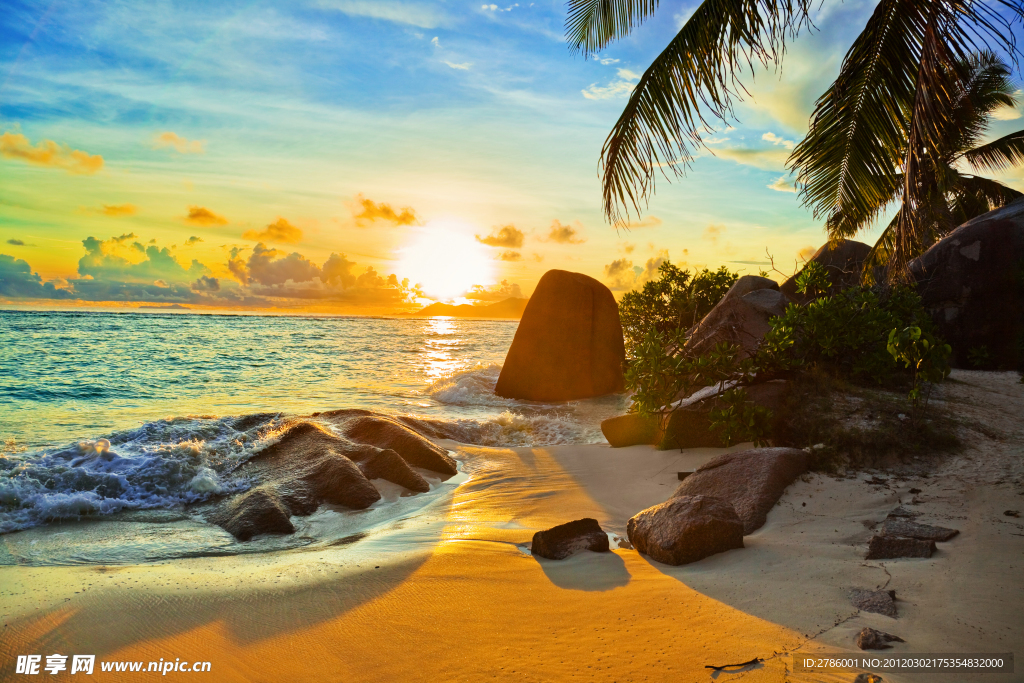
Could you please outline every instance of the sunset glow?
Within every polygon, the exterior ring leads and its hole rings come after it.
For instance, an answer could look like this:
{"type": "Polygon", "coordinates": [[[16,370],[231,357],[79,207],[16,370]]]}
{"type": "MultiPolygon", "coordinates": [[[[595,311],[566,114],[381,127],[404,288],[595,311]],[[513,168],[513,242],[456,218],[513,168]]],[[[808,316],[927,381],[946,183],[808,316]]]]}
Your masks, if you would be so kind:
{"type": "Polygon", "coordinates": [[[400,259],[396,267],[397,275],[421,286],[424,294],[434,299],[448,301],[471,289],[474,284],[493,281],[495,275],[493,261],[486,247],[471,236],[471,227],[451,221],[433,221],[411,233],[409,241],[398,250],[400,259]]]}

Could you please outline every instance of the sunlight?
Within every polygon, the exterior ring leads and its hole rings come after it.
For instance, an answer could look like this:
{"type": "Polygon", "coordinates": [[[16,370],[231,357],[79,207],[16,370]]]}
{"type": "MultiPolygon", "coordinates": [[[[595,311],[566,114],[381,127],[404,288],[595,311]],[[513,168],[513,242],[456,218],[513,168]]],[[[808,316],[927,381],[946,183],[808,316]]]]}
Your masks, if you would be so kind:
{"type": "Polygon", "coordinates": [[[430,222],[414,231],[409,242],[399,250],[399,260],[396,270],[399,277],[409,278],[411,282],[421,285],[425,294],[437,300],[447,301],[464,293],[476,284],[486,284],[494,281],[494,270],[493,261],[487,248],[473,238],[471,226],[448,220],[438,220],[430,222]]]}

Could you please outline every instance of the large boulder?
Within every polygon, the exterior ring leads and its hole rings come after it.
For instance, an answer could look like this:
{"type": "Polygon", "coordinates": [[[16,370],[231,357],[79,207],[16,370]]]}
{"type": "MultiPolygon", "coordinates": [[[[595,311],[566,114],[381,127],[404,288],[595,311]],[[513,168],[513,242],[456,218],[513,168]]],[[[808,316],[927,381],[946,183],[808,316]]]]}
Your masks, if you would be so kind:
{"type": "Polygon", "coordinates": [[[699,495],[714,497],[728,502],[734,509],[742,521],[744,535],[754,532],[765,523],[767,514],[780,498],[787,487],[808,468],[808,455],[802,449],[777,448],[757,448],[745,451],[720,455],[699,468],[678,486],[672,497],[683,497],[699,495]]]}
{"type": "Polygon", "coordinates": [[[691,563],[720,552],[743,547],[743,524],[731,505],[720,499],[708,496],[697,495],[676,497],[640,512],[627,522],[627,533],[630,543],[639,551],[664,564],[679,565],[691,563]]]}
{"type": "Polygon", "coordinates": [[[555,560],[561,560],[583,550],[590,550],[596,552],[608,552],[610,548],[608,537],[594,518],[583,518],[534,533],[530,550],[534,556],[555,560]]]}
{"type": "Polygon", "coordinates": [[[495,393],[501,397],[540,401],[564,401],[591,397],[623,391],[623,365],[625,355],[623,335],[617,305],[611,292],[605,285],[586,275],[560,270],[549,270],[541,279],[524,312],[496,384],[495,393]]]}
{"type": "Polygon", "coordinates": [[[923,304],[935,320],[939,335],[953,347],[953,366],[961,367],[984,366],[1017,369],[1024,369],[1024,197],[1002,208],[985,214],[963,224],[909,264],[910,271],[917,282],[923,304]]]}
{"type": "Polygon", "coordinates": [[[748,275],[738,279],[715,307],[696,325],[690,330],[685,347],[686,351],[698,356],[710,352],[720,341],[740,345],[740,358],[752,356],[771,327],[770,318],[783,315],[789,301],[779,290],[779,286],[770,279],[748,275]]]}
{"type": "MultiPolygon", "coordinates": [[[[830,283],[828,291],[822,294],[834,294],[842,290],[858,285],[861,280],[864,262],[871,250],[870,245],[851,240],[841,239],[834,246],[827,243],[817,250],[808,261],[818,263],[825,267],[830,283]]],[[[781,287],[781,291],[789,298],[799,303],[805,303],[812,298],[797,292],[797,280],[802,270],[786,280],[781,287]]]]}

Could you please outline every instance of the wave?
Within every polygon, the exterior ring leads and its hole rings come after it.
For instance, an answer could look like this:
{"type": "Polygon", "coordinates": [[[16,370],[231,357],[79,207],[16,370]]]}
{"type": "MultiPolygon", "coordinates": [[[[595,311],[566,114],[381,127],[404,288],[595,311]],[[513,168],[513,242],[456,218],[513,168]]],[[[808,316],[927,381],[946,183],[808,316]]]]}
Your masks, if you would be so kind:
{"type": "Polygon", "coordinates": [[[503,398],[495,395],[494,391],[502,366],[495,364],[479,364],[471,368],[458,371],[434,381],[423,393],[441,404],[459,406],[481,406],[502,407],[516,404],[516,400],[503,398]]]}

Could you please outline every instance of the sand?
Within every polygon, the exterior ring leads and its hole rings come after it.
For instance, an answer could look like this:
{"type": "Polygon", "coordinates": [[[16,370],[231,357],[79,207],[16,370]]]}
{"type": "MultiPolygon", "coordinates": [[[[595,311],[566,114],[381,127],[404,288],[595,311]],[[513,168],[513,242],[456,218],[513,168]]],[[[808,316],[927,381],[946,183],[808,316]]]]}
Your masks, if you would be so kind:
{"type": "MultiPolygon", "coordinates": [[[[1007,509],[1024,510],[1024,388],[1013,374],[957,372],[942,394],[968,425],[961,430],[970,447],[953,457],[925,459],[900,476],[878,471],[844,476],[808,475],[789,488],[763,528],[745,538],[746,546],[684,567],[666,567],[624,547],[605,554],[585,552],[561,562],[534,559],[524,548],[536,530],[591,515],[609,532],[623,536],[629,516],[666,498],[677,485],[676,471],[694,469],[721,449],[658,452],[648,447],[616,449],[601,445],[500,449],[448,445],[457,451],[470,478],[422,522],[379,539],[314,551],[253,556],[200,558],[122,567],[0,567],[0,665],[6,680],[18,654],[96,654],[98,660],[198,660],[211,662],[211,674],[169,673],[166,678],[226,681],[570,680],[617,681],[852,681],[855,675],[794,673],[792,659],[804,653],[855,652],[854,635],[866,625],[904,637],[890,652],[1024,652],[1024,585],[1018,580],[1024,561],[1024,519],[1004,516],[1007,509]],[[929,560],[864,561],[871,526],[900,504],[921,513],[919,520],[962,530],[929,560]],[[896,589],[898,618],[857,612],[848,602],[851,588],[896,589]],[[763,662],[729,673],[705,668],[755,659],[763,662]]],[[[886,681],[1018,681],[1021,673],[980,675],[884,674],[886,681]]],[[[96,673],[104,680],[139,680],[148,674],[96,673]]]]}

